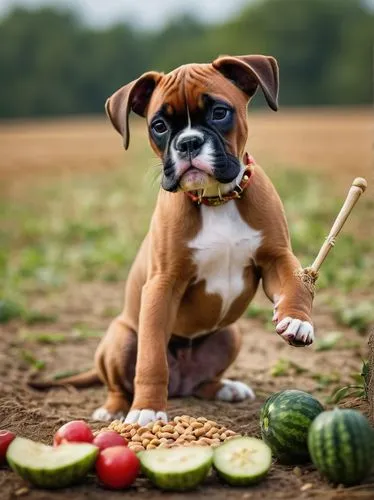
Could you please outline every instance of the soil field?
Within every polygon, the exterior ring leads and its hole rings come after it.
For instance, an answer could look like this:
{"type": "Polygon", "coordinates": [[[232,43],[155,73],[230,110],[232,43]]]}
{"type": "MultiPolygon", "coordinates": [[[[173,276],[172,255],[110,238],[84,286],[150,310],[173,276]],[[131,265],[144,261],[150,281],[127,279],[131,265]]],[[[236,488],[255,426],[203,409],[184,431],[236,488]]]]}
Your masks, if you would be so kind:
{"type": "MultiPolygon", "coordinates": [[[[96,430],[104,425],[90,420],[91,412],[103,403],[105,388],[72,389],[54,389],[41,393],[27,388],[26,379],[37,371],[42,375],[90,367],[98,341],[111,320],[121,309],[126,275],[148,225],[158,187],[159,163],[149,148],[143,122],[134,120],[129,152],[124,153],[120,138],[104,118],[79,118],[54,121],[1,122],[0,128],[0,428],[7,428],[25,436],[50,443],[55,430],[67,420],[87,418],[96,430]]],[[[257,401],[234,404],[203,401],[191,398],[170,401],[169,416],[185,414],[208,417],[244,434],[259,436],[259,410],[267,395],[287,387],[310,391],[329,408],[335,404],[332,396],[337,389],[350,385],[358,386],[351,395],[339,401],[338,405],[367,411],[364,382],[361,376],[362,360],[367,359],[367,340],[374,323],[372,303],[374,246],[373,154],[374,123],[371,110],[282,110],[277,114],[266,112],[251,113],[248,149],[269,174],[284,201],[295,252],[304,266],[310,264],[323,241],[354,177],[363,176],[369,180],[369,188],[353,213],[321,271],[314,307],[314,318],[317,340],[310,348],[291,348],[276,336],[271,321],[271,305],[260,291],[240,322],[243,335],[243,346],[239,357],[226,376],[251,384],[257,395],[257,401]]],[[[368,499],[374,497],[374,476],[366,484],[353,488],[335,488],[325,482],[311,465],[297,467],[281,466],[275,462],[267,479],[252,488],[227,488],[213,474],[197,491],[184,494],[160,493],[141,477],[127,492],[112,492],[101,489],[93,476],[78,486],[53,493],[28,487],[7,468],[0,468],[0,499],[5,500],[23,497],[29,500],[108,499],[180,498],[253,499],[368,499]]]]}

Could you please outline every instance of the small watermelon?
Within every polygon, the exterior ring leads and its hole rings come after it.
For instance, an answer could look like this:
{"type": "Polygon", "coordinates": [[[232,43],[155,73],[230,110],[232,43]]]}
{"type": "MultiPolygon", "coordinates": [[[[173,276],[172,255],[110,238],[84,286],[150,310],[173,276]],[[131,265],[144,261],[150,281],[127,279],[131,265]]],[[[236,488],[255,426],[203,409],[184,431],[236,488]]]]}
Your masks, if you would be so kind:
{"type": "Polygon", "coordinates": [[[304,462],[309,459],[309,455],[307,443],[309,429],[313,421],[324,409],[317,399],[305,392],[297,390],[286,390],[274,394],[266,400],[261,410],[260,418],[261,432],[263,440],[270,446],[273,454],[280,462],[289,464],[294,463],[304,462]]]}
{"type": "Polygon", "coordinates": [[[156,486],[164,490],[169,490],[182,491],[192,489],[198,486],[207,476],[211,468],[213,457],[213,450],[209,447],[200,447],[186,446],[188,447],[161,448],[140,452],[138,456],[140,460],[142,471],[156,486]]]}
{"type": "Polygon", "coordinates": [[[367,419],[359,411],[347,409],[336,409],[321,413],[313,422],[309,431],[308,446],[312,460],[317,469],[333,483],[349,486],[358,484],[369,474],[374,464],[374,432],[367,419]]]}
{"type": "Polygon", "coordinates": [[[272,458],[270,449],[262,440],[251,437],[238,437],[226,442],[214,450],[213,463],[218,475],[229,484],[235,486],[244,486],[254,484],[262,480],[267,474],[271,466],[272,458]]]}

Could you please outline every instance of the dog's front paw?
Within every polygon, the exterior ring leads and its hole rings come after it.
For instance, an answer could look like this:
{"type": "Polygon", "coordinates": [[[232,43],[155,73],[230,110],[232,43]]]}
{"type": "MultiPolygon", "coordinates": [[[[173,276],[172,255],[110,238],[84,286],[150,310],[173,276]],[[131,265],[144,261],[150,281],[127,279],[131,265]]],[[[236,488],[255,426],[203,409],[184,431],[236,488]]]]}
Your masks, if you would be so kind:
{"type": "Polygon", "coordinates": [[[287,316],[280,321],[279,322],[276,327],[276,331],[285,341],[291,345],[296,346],[304,346],[312,344],[315,338],[313,325],[309,321],[304,321],[287,316]]]}
{"type": "Polygon", "coordinates": [[[166,413],[162,411],[156,411],[149,409],[131,409],[124,420],[125,423],[133,424],[137,422],[140,426],[144,426],[151,422],[155,421],[160,420],[166,423],[168,422],[168,418],[166,413]]]}
{"type": "Polygon", "coordinates": [[[107,422],[115,420],[119,420],[123,418],[125,414],[123,412],[119,412],[113,413],[108,410],[104,407],[101,407],[96,409],[93,413],[91,418],[94,420],[103,421],[107,422]]]}
{"type": "Polygon", "coordinates": [[[230,402],[238,402],[242,401],[246,399],[255,400],[255,395],[253,391],[249,386],[244,383],[239,381],[235,381],[227,379],[222,379],[222,386],[216,395],[216,399],[223,401],[230,402]]]}

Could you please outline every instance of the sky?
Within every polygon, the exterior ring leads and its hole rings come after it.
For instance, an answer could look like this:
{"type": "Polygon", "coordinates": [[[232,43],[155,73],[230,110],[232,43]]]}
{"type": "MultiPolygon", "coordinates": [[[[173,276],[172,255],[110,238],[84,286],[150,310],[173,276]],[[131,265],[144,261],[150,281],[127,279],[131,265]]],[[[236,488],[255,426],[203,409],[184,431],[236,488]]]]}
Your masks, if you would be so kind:
{"type": "Polygon", "coordinates": [[[167,20],[184,13],[190,13],[205,21],[212,22],[224,20],[233,15],[253,0],[0,0],[0,16],[4,15],[8,10],[15,6],[20,5],[34,8],[43,5],[53,5],[65,8],[70,7],[75,9],[82,14],[84,19],[91,24],[98,26],[103,26],[123,20],[131,21],[146,28],[156,28],[162,26],[167,20]]]}

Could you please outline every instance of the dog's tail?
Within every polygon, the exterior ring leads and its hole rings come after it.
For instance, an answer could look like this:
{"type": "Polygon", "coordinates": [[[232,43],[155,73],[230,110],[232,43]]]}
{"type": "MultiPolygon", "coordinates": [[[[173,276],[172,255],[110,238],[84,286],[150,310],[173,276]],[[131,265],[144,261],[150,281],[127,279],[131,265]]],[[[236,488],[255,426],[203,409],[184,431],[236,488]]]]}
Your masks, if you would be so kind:
{"type": "Polygon", "coordinates": [[[49,380],[37,380],[32,377],[27,381],[27,385],[35,389],[42,390],[49,389],[49,388],[65,386],[70,385],[77,388],[83,388],[102,383],[94,368],[85,372],[77,374],[49,380]]]}

